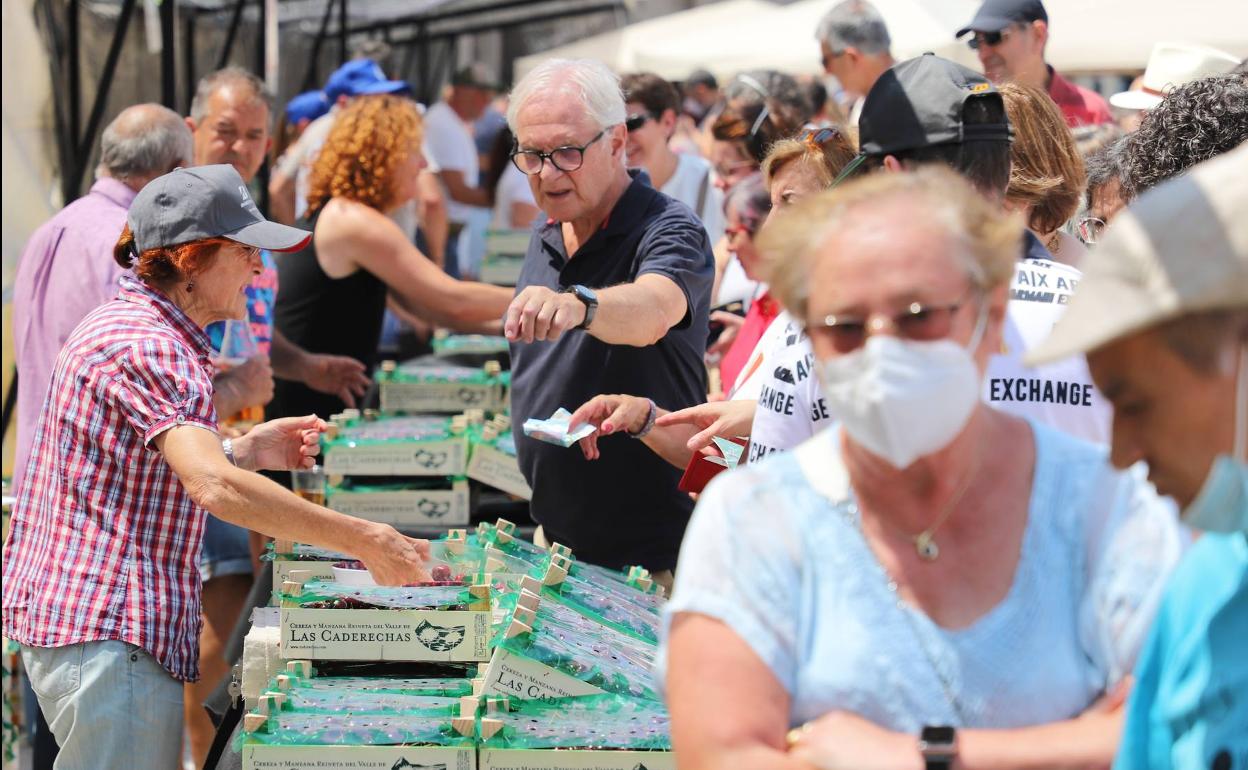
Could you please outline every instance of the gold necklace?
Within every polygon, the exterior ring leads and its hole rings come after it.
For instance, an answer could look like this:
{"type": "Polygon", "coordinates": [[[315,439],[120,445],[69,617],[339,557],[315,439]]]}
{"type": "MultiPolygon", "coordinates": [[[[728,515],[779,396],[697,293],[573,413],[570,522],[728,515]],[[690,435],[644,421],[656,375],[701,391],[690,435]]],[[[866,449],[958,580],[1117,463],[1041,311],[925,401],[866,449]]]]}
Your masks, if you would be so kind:
{"type": "Polygon", "coordinates": [[[935,534],[948,519],[961,499],[968,490],[979,469],[979,465],[982,459],[982,442],[977,446],[975,460],[958,490],[944,505],[935,521],[927,528],[916,535],[911,535],[885,519],[879,519],[898,534],[912,542],[919,557],[924,561],[933,562],[939,557],[940,549],[934,539],[935,534]]]}

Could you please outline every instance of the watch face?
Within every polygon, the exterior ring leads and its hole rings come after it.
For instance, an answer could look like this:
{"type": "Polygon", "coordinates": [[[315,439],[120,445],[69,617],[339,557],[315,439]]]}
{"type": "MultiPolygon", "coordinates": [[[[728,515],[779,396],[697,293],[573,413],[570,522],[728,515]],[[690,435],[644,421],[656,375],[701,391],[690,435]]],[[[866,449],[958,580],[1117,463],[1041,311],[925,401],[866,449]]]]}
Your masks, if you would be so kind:
{"type": "Polygon", "coordinates": [[[955,737],[956,731],[954,727],[948,726],[928,726],[923,728],[921,735],[921,739],[925,742],[932,744],[948,744],[953,742],[955,737]]]}
{"type": "Polygon", "coordinates": [[[596,303],[597,299],[596,295],[593,291],[586,287],[577,285],[574,290],[579,297],[586,301],[596,303]]]}

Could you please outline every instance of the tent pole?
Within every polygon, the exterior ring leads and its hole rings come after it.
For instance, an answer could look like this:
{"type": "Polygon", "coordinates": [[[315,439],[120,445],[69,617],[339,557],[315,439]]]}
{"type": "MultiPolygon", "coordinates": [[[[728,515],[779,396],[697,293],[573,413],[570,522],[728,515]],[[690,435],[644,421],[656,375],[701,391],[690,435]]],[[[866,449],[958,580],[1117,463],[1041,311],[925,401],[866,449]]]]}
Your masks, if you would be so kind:
{"type": "Polygon", "coordinates": [[[313,44],[312,50],[301,86],[300,91],[305,92],[313,89],[319,80],[319,60],[322,44],[327,35],[329,24],[332,16],[335,0],[328,0],[322,20],[313,44]]]}
{"type": "Polygon", "coordinates": [[[162,42],[160,58],[161,62],[162,104],[171,109],[176,110],[176,77],[175,42],[174,37],[176,0],[162,0],[159,7],[159,16],[162,42]]]}
{"type": "Polygon", "coordinates": [[[226,39],[218,58],[215,70],[219,70],[225,68],[229,60],[238,30],[240,26],[246,0],[236,0],[227,33],[226,39]]]}
{"type": "Polygon", "coordinates": [[[100,77],[95,98],[85,131],[77,145],[77,156],[70,176],[71,188],[76,193],[80,188],[95,139],[99,131],[120,54],[137,0],[124,0],[113,37],[100,77]]]}

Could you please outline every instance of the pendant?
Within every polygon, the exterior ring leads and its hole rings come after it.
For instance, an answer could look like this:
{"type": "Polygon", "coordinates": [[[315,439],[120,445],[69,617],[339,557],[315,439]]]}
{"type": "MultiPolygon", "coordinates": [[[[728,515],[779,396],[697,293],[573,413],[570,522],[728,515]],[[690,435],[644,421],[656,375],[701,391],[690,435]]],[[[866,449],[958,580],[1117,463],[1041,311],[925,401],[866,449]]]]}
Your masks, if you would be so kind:
{"type": "Polygon", "coordinates": [[[938,558],[940,550],[930,533],[924,532],[916,536],[914,541],[917,554],[922,559],[929,562],[934,561],[938,558]]]}

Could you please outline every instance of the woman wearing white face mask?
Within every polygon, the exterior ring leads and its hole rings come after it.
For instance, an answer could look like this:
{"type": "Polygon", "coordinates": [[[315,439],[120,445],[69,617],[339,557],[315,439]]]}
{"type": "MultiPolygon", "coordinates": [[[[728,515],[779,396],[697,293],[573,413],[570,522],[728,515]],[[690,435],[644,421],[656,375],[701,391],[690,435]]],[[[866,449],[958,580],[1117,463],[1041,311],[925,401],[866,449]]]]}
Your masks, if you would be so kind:
{"type": "Polygon", "coordinates": [[[788,311],[807,326],[831,415],[840,422],[795,451],[722,476],[704,493],[686,535],[662,654],[676,751],[683,767],[820,768],[931,768],[1096,767],[1110,762],[1121,726],[1120,703],[1098,704],[1129,672],[1181,543],[1174,518],[1139,477],[1114,472],[1101,449],[987,407],[978,396],[987,359],[1002,343],[1002,322],[1022,225],[1005,217],[948,170],[931,168],[912,173],[872,176],[804,202],[764,235],[763,248],[777,260],[770,284],[788,311]]]}

